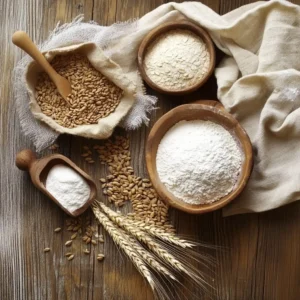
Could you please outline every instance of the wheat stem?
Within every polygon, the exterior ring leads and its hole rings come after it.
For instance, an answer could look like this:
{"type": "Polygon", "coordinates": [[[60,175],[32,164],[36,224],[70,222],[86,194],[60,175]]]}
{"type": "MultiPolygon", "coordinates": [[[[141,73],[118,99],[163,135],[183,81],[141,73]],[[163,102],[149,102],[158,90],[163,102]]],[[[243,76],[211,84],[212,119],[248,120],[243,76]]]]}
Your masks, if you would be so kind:
{"type": "Polygon", "coordinates": [[[134,224],[131,223],[128,219],[124,218],[119,214],[111,210],[102,203],[96,202],[103,210],[107,214],[110,219],[133,236],[138,240],[143,243],[154,253],[163,261],[167,263],[172,267],[189,275],[189,272],[181,262],[179,261],[171,254],[158,243],[155,241],[146,233],[134,224]]]}
{"type": "Polygon", "coordinates": [[[133,247],[144,260],[149,266],[161,274],[165,275],[171,278],[176,281],[177,281],[176,277],[164,266],[160,263],[158,262],[156,257],[146,250],[138,243],[134,237],[130,237],[130,238],[131,243],[132,241],[133,247]]]}
{"type": "Polygon", "coordinates": [[[155,283],[150,272],[148,268],[145,264],[142,258],[133,247],[133,243],[130,240],[128,234],[121,229],[115,226],[111,220],[102,212],[100,211],[99,207],[93,205],[92,208],[95,215],[100,223],[109,234],[117,245],[124,251],[144,278],[148,281],[153,291],[155,291],[155,283]]]}

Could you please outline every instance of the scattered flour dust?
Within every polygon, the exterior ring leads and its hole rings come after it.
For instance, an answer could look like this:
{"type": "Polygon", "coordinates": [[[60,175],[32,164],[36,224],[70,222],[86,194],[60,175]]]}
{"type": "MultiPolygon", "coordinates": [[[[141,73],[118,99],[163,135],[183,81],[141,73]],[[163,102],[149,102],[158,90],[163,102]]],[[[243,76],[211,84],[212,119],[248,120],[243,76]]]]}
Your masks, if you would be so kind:
{"type": "Polygon", "coordinates": [[[84,178],[71,168],[62,164],[58,164],[51,168],[47,176],[46,181],[46,187],[47,191],[59,201],[62,206],[71,212],[73,212],[83,206],[88,199],[90,195],[90,188],[88,184],[84,178]]]}
{"type": "Polygon", "coordinates": [[[205,42],[198,36],[194,33],[188,30],[179,29],[175,29],[162,34],[157,38],[149,48],[146,53],[144,62],[145,70],[148,76],[153,82],[162,87],[171,90],[181,90],[193,85],[203,78],[207,74],[210,64],[210,55],[205,42]]]}
{"type": "Polygon", "coordinates": [[[209,121],[196,120],[192,121],[181,121],[173,126],[165,135],[161,141],[158,148],[156,160],[157,170],[161,181],[174,196],[183,201],[192,204],[200,204],[211,203],[216,201],[230,193],[233,189],[240,173],[242,160],[242,154],[236,142],[230,133],[220,125],[209,121]]]}

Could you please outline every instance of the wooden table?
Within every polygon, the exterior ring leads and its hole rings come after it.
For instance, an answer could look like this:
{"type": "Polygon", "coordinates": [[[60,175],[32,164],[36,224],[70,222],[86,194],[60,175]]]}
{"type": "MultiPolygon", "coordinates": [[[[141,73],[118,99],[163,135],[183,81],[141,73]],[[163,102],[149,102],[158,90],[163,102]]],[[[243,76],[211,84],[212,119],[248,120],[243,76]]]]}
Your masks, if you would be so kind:
{"type": "MultiPolygon", "coordinates": [[[[45,299],[104,299],[145,300],[153,299],[151,290],[126,257],[122,255],[109,237],[105,235],[104,251],[106,258],[102,264],[95,261],[95,255],[75,259],[69,263],[63,256],[67,231],[57,236],[52,232],[55,227],[63,225],[66,215],[32,186],[28,175],[18,171],[14,165],[16,152],[26,147],[32,147],[28,139],[21,134],[19,122],[15,109],[11,86],[11,75],[14,64],[20,59],[22,53],[11,44],[12,33],[19,29],[25,30],[38,42],[42,41],[59,21],[68,22],[80,13],[84,13],[86,20],[92,19],[105,25],[142,16],[164,2],[163,0],[78,0],[33,0],[29,1],[13,0],[9,1],[1,0],[0,4],[1,36],[0,52],[1,84],[1,119],[0,130],[1,152],[0,172],[1,176],[0,188],[1,192],[0,209],[0,299],[5,300],[20,299],[40,300],[45,299]],[[43,254],[43,248],[50,245],[51,253],[43,254]]],[[[246,300],[250,299],[283,300],[300,300],[300,202],[266,213],[243,215],[225,218],[218,212],[200,216],[191,216],[172,210],[172,219],[179,233],[186,234],[205,242],[223,247],[222,250],[211,250],[211,255],[216,259],[216,265],[213,270],[212,295],[211,299],[246,300]]],[[[176,104],[166,97],[159,95],[159,110],[152,116],[149,128],[143,127],[138,131],[131,133],[131,149],[135,171],[144,177],[146,172],[143,154],[145,139],[155,120],[176,104]]],[[[82,145],[87,143],[84,139],[65,136],[59,139],[60,152],[68,156],[96,178],[100,177],[102,169],[85,164],[80,158],[82,145]]],[[[219,13],[223,14],[241,5],[253,1],[245,0],[205,0],[206,4],[219,13]]],[[[216,99],[216,83],[211,79],[195,97],[216,99]]],[[[187,282],[189,292],[186,299],[209,299],[187,282]]]]}

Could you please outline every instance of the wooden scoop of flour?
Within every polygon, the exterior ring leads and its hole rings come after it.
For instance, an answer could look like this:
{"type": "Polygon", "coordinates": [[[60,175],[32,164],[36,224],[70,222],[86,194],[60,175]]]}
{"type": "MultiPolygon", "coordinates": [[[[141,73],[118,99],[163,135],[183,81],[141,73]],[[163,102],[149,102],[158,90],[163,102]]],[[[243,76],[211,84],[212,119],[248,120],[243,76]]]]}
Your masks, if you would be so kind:
{"type": "Polygon", "coordinates": [[[23,50],[32,57],[49,76],[57,88],[57,89],[60,94],[66,102],[68,96],[72,91],[70,82],[68,80],[57,73],[39,50],[37,47],[26,33],[22,31],[18,31],[13,34],[12,38],[12,42],[17,46],[23,50]]]}
{"type": "Polygon", "coordinates": [[[37,159],[34,153],[31,150],[27,149],[18,153],[16,159],[16,166],[20,169],[25,171],[29,171],[33,184],[53,201],[62,208],[65,212],[73,217],[76,217],[84,212],[92,203],[95,200],[97,191],[96,190],[96,186],[94,182],[91,177],[82,170],[68,158],[64,156],[59,154],[55,154],[44,157],[40,159],[37,159]],[[84,178],[88,184],[90,188],[90,196],[88,200],[78,209],[72,212],[68,210],[54,197],[49,193],[45,186],[46,179],[49,172],[51,168],[58,164],[63,164],[71,168],[84,178]]]}

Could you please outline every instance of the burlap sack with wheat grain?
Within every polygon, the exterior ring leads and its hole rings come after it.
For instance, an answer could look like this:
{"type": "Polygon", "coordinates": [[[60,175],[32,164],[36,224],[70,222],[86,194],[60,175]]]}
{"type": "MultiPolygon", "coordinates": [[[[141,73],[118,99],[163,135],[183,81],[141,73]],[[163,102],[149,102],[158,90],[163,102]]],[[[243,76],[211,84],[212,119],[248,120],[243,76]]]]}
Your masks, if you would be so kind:
{"type": "Polygon", "coordinates": [[[38,74],[42,71],[38,64],[33,60],[27,67],[25,78],[30,100],[29,104],[31,112],[35,118],[45,123],[57,132],[81,136],[89,138],[102,139],[108,138],[112,134],[114,129],[124,117],[128,113],[135,101],[136,85],[124,73],[120,67],[105,55],[101,49],[92,43],[84,43],[76,45],[54,49],[43,53],[48,61],[52,61],[55,56],[60,55],[65,55],[67,60],[68,55],[72,53],[80,53],[86,56],[94,68],[100,72],[116,85],[122,89],[123,93],[120,102],[114,111],[107,116],[98,120],[98,124],[81,125],[74,128],[67,128],[60,125],[53,119],[42,112],[35,98],[35,87],[37,82],[38,74]]]}
{"type": "MultiPolygon", "coordinates": [[[[149,114],[154,108],[157,98],[151,95],[147,95],[141,78],[136,67],[136,57],[133,53],[137,48],[137,44],[130,45],[130,42],[122,42],[122,45],[118,47],[110,47],[122,39],[139,30],[138,21],[134,20],[121,23],[117,23],[107,27],[98,25],[93,21],[83,22],[83,16],[77,16],[71,23],[57,24],[56,28],[51,32],[46,40],[37,47],[44,53],[51,53],[56,49],[68,47],[85,43],[93,43],[103,51],[101,53],[120,66],[123,73],[136,87],[136,91],[134,97],[134,102],[131,108],[123,118],[118,125],[128,130],[132,130],[137,128],[144,124],[148,124],[149,120],[149,114]],[[130,50],[132,54],[127,53],[130,50]]],[[[19,118],[22,131],[30,140],[34,146],[38,153],[50,145],[56,140],[60,133],[38,119],[31,113],[30,100],[28,92],[26,75],[28,69],[28,65],[32,63],[32,58],[26,54],[17,64],[14,69],[13,76],[13,88],[15,101],[15,105],[19,118]]],[[[113,126],[111,123],[109,127],[113,126]]]]}

